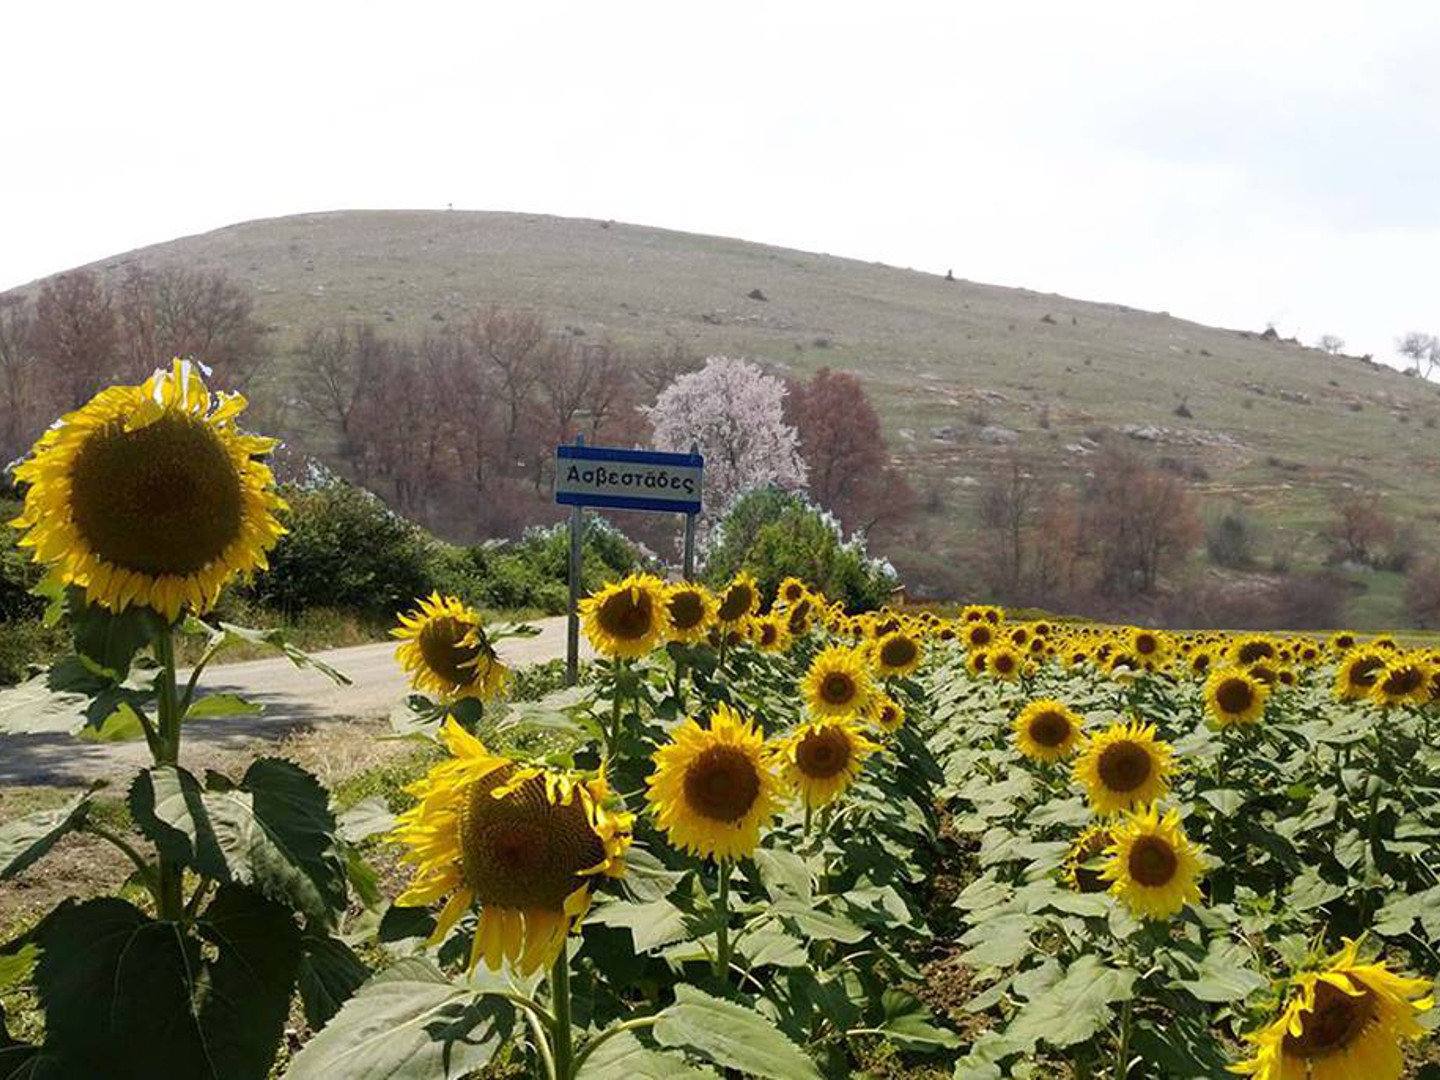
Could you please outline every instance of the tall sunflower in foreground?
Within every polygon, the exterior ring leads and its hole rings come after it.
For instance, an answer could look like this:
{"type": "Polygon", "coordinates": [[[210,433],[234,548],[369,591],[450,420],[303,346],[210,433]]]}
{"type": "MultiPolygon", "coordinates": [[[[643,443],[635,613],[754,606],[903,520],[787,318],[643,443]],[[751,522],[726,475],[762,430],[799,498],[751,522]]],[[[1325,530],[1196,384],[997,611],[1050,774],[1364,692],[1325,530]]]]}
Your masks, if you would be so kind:
{"type": "Polygon", "coordinates": [[[1200,849],[1188,839],[1181,825],[1178,810],[1171,809],[1162,817],[1152,804],[1144,812],[1129,815],[1123,824],[1111,828],[1111,844],[1106,850],[1109,860],[1100,875],[1112,883],[1109,891],[1141,918],[1156,920],[1169,918],[1200,898],[1198,880],[1203,871],[1200,849]]]}
{"type": "Polygon", "coordinates": [[[402,858],[418,867],[410,885],[395,901],[398,906],[426,906],[445,898],[430,944],[440,943],[462,916],[477,902],[482,910],[470,951],[470,970],[482,959],[496,971],[508,961],[524,975],[555,962],[569,933],[589,909],[593,885],[599,876],[619,877],[624,874],[624,854],[631,841],[631,815],[608,809],[609,793],[603,777],[589,779],[518,763],[490,751],[449,717],[440,732],[451,756],[406,790],[420,801],[399,817],[390,839],[409,848],[402,858]]]}
{"type": "Polygon", "coordinates": [[[821,718],[846,718],[868,707],[871,691],[870,674],[860,648],[835,645],[822,650],[813,660],[803,681],[804,696],[812,715],[821,718]]]}
{"type": "Polygon", "coordinates": [[[158,371],[140,386],[111,386],[62,419],[36,442],[28,459],[13,469],[16,479],[29,485],[21,515],[10,523],[24,533],[18,544],[34,549],[35,561],[49,565],[52,580],[84,589],[87,601],[119,613],[132,605],[150,607],[174,622],[184,606],[201,615],[213,607],[223,587],[233,578],[267,568],[266,553],[285,531],[274,514],[286,506],[275,492],[273,474],[258,458],[272,451],[276,440],[241,433],[235,422],[247,403],[239,394],[210,394],[192,363],[176,359],[170,371],[158,371]]]}
{"type": "Polygon", "coordinates": [[[654,755],[655,770],[649,778],[647,798],[655,811],[657,823],[672,845],[699,856],[723,860],[737,860],[752,855],[759,842],[761,828],[778,810],[778,783],[760,730],[728,706],[721,703],[711,715],[707,729],[688,719],[654,755]]]}
{"type": "Polygon", "coordinates": [[[1344,949],[1327,961],[1323,970],[1303,973],[1291,980],[1291,997],[1279,1015],[1268,1027],[1245,1037],[1257,1048],[1253,1057],[1230,1067],[1230,1072],[1268,1080],[1399,1080],[1405,1068],[1401,1042],[1421,1039],[1426,1033],[1415,1017],[1433,1007],[1433,983],[1428,979],[1405,978],[1390,971],[1385,962],[1360,963],[1358,942],[1346,938],[1344,949]]]}
{"type": "Polygon", "coordinates": [[[1048,763],[1059,761],[1072,753],[1082,738],[1081,718],[1063,703],[1053,699],[1037,699],[1026,706],[1016,718],[1014,725],[1017,747],[1023,755],[1033,760],[1048,763]]]}
{"type": "Polygon", "coordinates": [[[631,574],[581,601],[579,609],[587,636],[595,650],[605,656],[620,659],[635,659],[645,656],[661,643],[667,630],[668,618],[666,588],[660,580],[650,575],[631,574]]]}
{"type": "Polygon", "coordinates": [[[1170,777],[1174,770],[1172,749],[1167,743],[1155,739],[1155,726],[1135,721],[1113,725],[1107,730],[1089,739],[1074,766],[1074,779],[1086,788],[1092,807],[1101,815],[1115,814],[1141,804],[1150,803],[1168,793],[1170,777]]]}
{"type": "Polygon", "coordinates": [[[702,585],[688,582],[679,582],[668,587],[665,591],[665,633],[669,640],[684,643],[693,643],[704,639],[715,619],[717,603],[710,591],[702,585]]]}
{"type": "Polygon", "coordinates": [[[1204,699],[1213,723],[1220,728],[1258,723],[1262,718],[1272,687],[1250,672],[1239,668],[1220,668],[1211,673],[1204,686],[1204,699]]]}
{"type": "Polygon", "coordinates": [[[437,695],[446,701],[461,698],[491,699],[502,689],[509,677],[509,670],[498,658],[484,631],[479,614],[456,597],[437,594],[418,600],[418,607],[399,616],[400,625],[390,632],[401,641],[395,655],[416,690],[437,695]]]}
{"type": "Polygon", "coordinates": [[[835,800],[859,775],[866,757],[881,747],[863,735],[853,719],[814,720],[805,724],[780,744],[776,752],[782,780],[798,793],[806,808],[819,808],[835,800]]]}

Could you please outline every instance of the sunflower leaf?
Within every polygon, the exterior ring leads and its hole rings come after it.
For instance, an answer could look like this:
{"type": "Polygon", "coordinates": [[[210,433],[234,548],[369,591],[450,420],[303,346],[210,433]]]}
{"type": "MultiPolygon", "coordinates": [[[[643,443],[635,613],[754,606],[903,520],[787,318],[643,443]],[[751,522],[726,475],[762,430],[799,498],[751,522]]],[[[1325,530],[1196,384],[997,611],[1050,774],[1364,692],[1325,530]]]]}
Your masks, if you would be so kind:
{"type": "Polygon", "coordinates": [[[14,878],[49,852],[62,837],[83,827],[88,815],[91,791],[87,791],[57,808],[35,812],[0,826],[0,882],[14,878]]]}
{"type": "Polygon", "coordinates": [[[1062,978],[1031,1000],[1017,1015],[1005,1032],[1005,1040],[1023,1049],[1029,1049],[1042,1040],[1059,1049],[1085,1041],[1110,1022],[1112,1012],[1110,1005],[1130,998],[1139,973],[1130,968],[1110,968],[1094,955],[1086,954],[1072,963],[1062,978]]]}
{"type": "Polygon", "coordinates": [[[665,1047],[682,1050],[742,1073],[771,1080],[820,1080],[820,1074],[813,1062],[785,1035],[754,1009],[710,995],[692,986],[681,984],[676,987],[676,1003],[662,1011],[653,1030],[656,1041],[665,1047]]]}
{"type": "Polygon", "coordinates": [[[645,1047],[632,1033],[626,1032],[609,1039],[584,1061],[576,1080],[706,1080],[717,1075],[710,1070],[691,1067],[682,1057],[645,1047]]]}

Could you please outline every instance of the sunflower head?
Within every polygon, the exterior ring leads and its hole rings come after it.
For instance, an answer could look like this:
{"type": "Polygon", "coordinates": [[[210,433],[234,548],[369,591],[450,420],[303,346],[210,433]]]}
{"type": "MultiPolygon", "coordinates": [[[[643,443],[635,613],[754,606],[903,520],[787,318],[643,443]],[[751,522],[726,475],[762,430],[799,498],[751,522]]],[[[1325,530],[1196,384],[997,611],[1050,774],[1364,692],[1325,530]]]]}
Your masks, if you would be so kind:
{"type": "Polygon", "coordinates": [[[1354,632],[1341,630],[1334,633],[1327,639],[1326,646],[1332,654],[1339,656],[1344,654],[1356,646],[1358,638],[1354,632]]]}
{"type": "Polygon", "coordinates": [[[599,654],[618,659],[635,659],[646,655],[662,642],[667,631],[668,617],[667,591],[663,583],[653,576],[632,574],[581,601],[579,611],[589,641],[599,654]]]}
{"type": "Polygon", "coordinates": [[[1337,700],[1345,701],[1359,700],[1371,696],[1375,683],[1387,665],[1389,657],[1384,651],[1368,647],[1357,647],[1350,650],[1341,657],[1335,672],[1334,693],[1337,700]]]}
{"type": "Polygon", "coordinates": [[[834,645],[821,651],[812,661],[804,680],[803,688],[806,701],[812,715],[818,718],[845,718],[864,710],[868,705],[871,692],[870,674],[861,649],[834,645]]]}
{"type": "Polygon", "coordinates": [[[1380,671],[1374,681],[1371,697],[1376,703],[1388,707],[1400,705],[1425,705],[1431,698],[1432,669],[1420,653],[1394,655],[1380,671]]]}
{"type": "Polygon", "coordinates": [[[777,591],[777,600],[788,607],[796,604],[807,597],[808,593],[807,587],[803,581],[797,577],[789,576],[782,581],[777,591]]]}
{"type": "Polygon", "coordinates": [[[881,747],[865,737],[853,719],[809,721],[781,743],[776,752],[782,780],[793,791],[797,792],[805,806],[815,808],[826,805],[838,798],[860,773],[865,758],[881,747]]]}
{"type": "Polygon", "coordinates": [[[1198,880],[1203,871],[1200,849],[1185,836],[1177,810],[1171,810],[1162,817],[1153,805],[1143,812],[1129,815],[1123,823],[1112,828],[1112,843],[1106,850],[1109,860],[1101,875],[1111,883],[1110,892],[1129,907],[1137,917],[1156,920],[1169,918],[1200,897],[1198,880]]]}
{"type": "Polygon", "coordinates": [[[411,885],[395,902],[400,906],[423,906],[446,899],[430,943],[439,943],[467,911],[478,902],[481,912],[470,954],[471,969],[482,959],[494,970],[509,962],[526,974],[553,963],[567,935],[588,910],[592,888],[598,877],[624,874],[624,854],[631,841],[631,816],[611,809],[611,796],[602,777],[586,777],[524,765],[491,752],[449,717],[441,732],[451,756],[408,789],[418,803],[400,816],[390,838],[408,849],[401,858],[417,867],[411,885]]]}
{"type": "Polygon", "coordinates": [[[747,572],[742,571],[720,592],[717,611],[717,618],[722,627],[731,627],[737,625],[758,611],[760,602],[759,588],[753,576],[747,572]]]}
{"type": "Polygon", "coordinates": [[[982,619],[965,624],[962,634],[962,639],[968,649],[977,650],[988,648],[994,641],[995,633],[994,628],[987,622],[982,619]]]}
{"type": "Polygon", "coordinates": [[[415,689],[449,701],[461,698],[491,699],[504,688],[509,676],[508,668],[500,661],[485,634],[479,614],[457,598],[434,593],[428,598],[420,599],[415,609],[399,616],[399,625],[390,633],[401,641],[395,654],[415,689]]]}
{"type": "Polygon", "coordinates": [[[23,532],[19,545],[33,549],[35,561],[49,565],[52,579],[84,590],[87,601],[119,613],[133,604],[154,609],[173,622],[183,607],[202,614],[213,607],[223,587],[231,580],[267,568],[266,553],[285,531],[275,516],[285,505],[275,492],[273,475],[260,459],[274,448],[274,440],[243,434],[234,423],[247,404],[239,394],[210,394],[192,362],[176,359],[170,372],[158,371],[141,386],[112,386],[50,428],[14,472],[16,479],[29,485],[21,515],[11,523],[23,532]]]}
{"type": "Polygon", "coordinates": [[[1080,717],[1062,702],[1048,698],[1033,701],[1026,705],[1015,719],[1014,728],[1017,749],[1027,758],[1048,764],[1061,760],[1074,752],[1082,737],[1080,717]]]}
{"type": "Polygon", "coordinates": [[[665,632],[668,640],[689,643],[704,640],[714,622],[717,602],[709,590],[702,585],[686,582],[678,582],[665,589],[665,632]]]}
{"type": "Polygon", "coordinates": [[[1276,659],[1278,651],[1277,643],[1267,635],[1246,635],[1232,642],[1229,658],[1236,666],[1247,666],[1262,661],[1268,661],[1276,659]]]}
{"type": "Polygon", "coordinates": [[[1204,697],[1211,721],[1218,728],[1258,723],[1263,715],[1272,687],[1250,671],[1239,668],[1219,668],[1212,673],[1205,682],[1204,697]]]}
{"type": "Polygon", "coordinates": [[[1346,938],[1343,950],[1327,961],[1321,970],[1304,972],[1291,979],[1289,998],[1273,1023],[1245,1037],[1255,1049],[1254,1055],[1232,1066],[1230,1071],[1267,1080],[1362,1077],[1366,1080],[1398,1080],[1406,1070],[1402,1043],[1420,1039],[1427,1033],[1416,1018],[1433,1007],[1434,984],[1428,979],[1407,978],[1392,972],[1384,961],[1361,963],[1358,942],[1346,938]]]}
{"type": "Polygon", "coordinates": [[[1174,770],[1171,746],[1155,738],[1155,726],[1133,721],[1128,723],[1118,723],[1087,741],[1074,767],[1075,780],[1086,788],[1092,807],[1101,815],[1115,814],[1139,805],[1151,803],[1168,792],[1171,775],[1174,770]]]}
{"type": "Polygon", "coordinates": [[[656,750],[647,797],[655,813],[657,823],[673,845],[702,857],[734,860],[750,856],[758,845],[762,826],[775,814],[778,804],[778,781],[759,729],[723,703],[710,717],[708,727],[703,729],[693,720],[686,720],[673,734],[670,742],[656,750]]]}
{"type": "Polygon", "coordinates": [[[1073,841],[1064,866],[1064,879],[1073,891],[1088,894],[1106,892],[1110,887],[1110,882],[1103,876],[1102,869],[1092,865],[1109,848],[1113,841],[1110,827],[1103,824],[1095,824],[1086,829],[1073,841]]]}
{"type": "Polygon", "coordinates": [[[875,641],[872,652],[876,673],[884,677],[898,677],[912,674],[920,665],[923,658],[923,650],[918,637],[903,630],[893,630],[875,641]]]}
{"type": "Polygon", "coordinates": [[[886,734],[892,734],[901,728],[905,721],[905,712],[903,706],[886,693],[876,692],[872,697],[870,709],[870,720],[878,729],[886,734]]]}
{"type": "Polygon", "coordinates": [[[1023,657],[1011,647],[1002,645],[988,651],[985,669],[990,674],[1001,681],[1017,681],[1023,673],[1023,657]]]}
{"type": "Polygon", "coordinates": [[[793,640],[790,631],[788,621],[782,614],[772,614],[755,618],[752,624],[752,642],[759,651],[771,653],[782,653],[788,650],[793,640]]]}

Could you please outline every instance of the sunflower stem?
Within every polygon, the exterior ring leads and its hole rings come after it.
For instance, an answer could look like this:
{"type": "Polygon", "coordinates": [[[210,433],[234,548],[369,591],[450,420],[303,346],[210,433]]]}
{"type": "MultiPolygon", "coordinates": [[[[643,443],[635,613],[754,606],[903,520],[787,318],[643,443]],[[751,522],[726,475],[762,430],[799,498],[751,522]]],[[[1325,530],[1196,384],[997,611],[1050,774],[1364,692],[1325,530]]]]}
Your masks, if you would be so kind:
{"type": "Polygon", "coordinates": [[[552,1031],[555,1080],[572,1080],[577,1067],[574,1051],[572,1025],[571,994],[568,961],[568,941],[562,940],[560,951],[552,968],[551,981],[552,1010],[555,1023],[552,1031]]]}
{"type": "MultiPolygon", "coordinates": [[[[182,713],[178,700],[173,627],[166,622],[155,639],[156,658],[160,666],[158,708],[158,752],[155,756],[157,765],[178,765],[182,713]]],[[[158,918],[162,921],[179,921],[184,917],[183,868],[159,852],[156,898],[158,918]]]]}
{"type": "Polygon", "coordinates": [[[1132,1025],[1133,997],[1126,1000],[1122,1011],[1121,1026],[1114,1076],[1114,1080],[1125,1080],[1129,1072],[1130,1041],[1132,1025]]]}
{"type": "Polygon", "coordinates": [[[716,954],[714,960],[714,968],[717,979],[727,983],[730,961],[729,918],[729,891],[730,877],[733,866],[730,860],[721,860],[719,867],[719,888],[716,906],[719,919],[716,932],[716,954]]]}

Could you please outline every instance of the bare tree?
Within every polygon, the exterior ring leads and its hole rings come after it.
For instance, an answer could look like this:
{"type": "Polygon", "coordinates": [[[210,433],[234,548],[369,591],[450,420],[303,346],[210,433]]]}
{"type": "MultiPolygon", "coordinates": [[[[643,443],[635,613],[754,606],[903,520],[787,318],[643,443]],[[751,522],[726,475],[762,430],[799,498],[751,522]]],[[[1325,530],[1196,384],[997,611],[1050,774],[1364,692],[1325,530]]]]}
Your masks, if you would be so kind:
{"type": "Polygon", "coordinates": [[[1317,341],[1317,347],[1328,354],[1339,355],[1344,348],[1346,343],[1344,339],[1338,336],[1330,334],[1323,334],[1317,341]]]}
{"type": "Polygon", "coordinates": [[[635,376],[648,393],[649,398],[657,397],[664,389],[681,376],[699,370],[704,363],[678,339],[671,337],[663,344],[652,347],[641,355],[634,365],[635,376]]]}
{"type": "Polygon", "coordinates": [[[1178,476],[1150,467],[1140,455],[1130,449],[1110,448],[1096,459],[1092,480],[1086,493],[1084,532],[1097,554],[1100,590],[1113,596],[1152,593],[1163,571],[1194,547],[1202,533],[1189,491],[1178,476]]]}
{"type": "Polygon", "coordinates": [[[20,455],[37,433],[39,402],[38,364],[32,341],[32,317],[28,301],[23,297],[0,298],[0,467],[20,455]]]}
{"type": "Polygon", "coordinates": [[[1012,602],[1019,599],[1028,565],[1027,545],[1049,491],[1049,486],[1037,473],[1032,463],[1016,451],[1006,456],[981,493],[980,520],[988,531],[985,540],[989,557],[991,585],[999,597],[1012,602]]]}
{"type": "Polygon", "coordinates": [[[367,463],[362,440],[357,438],[356,418],[369,401],[384,393],[383,384],[392,359],[393,345],[380,337],[369,324],[316,329],[308,333],[300,349],[301,367],[298,384],[298,402],[301,407],[331,428],[337,440],[339,454],[359,480],[363,480],[367,463]]]}
{"type": "Polygon", "coordinates": [[[552,343],[551,335],[543,320],[535,314],[491,307],[473,316],[465,332],[478,362],[490,364],[498,377],[496,386],[503,405],[504,446],[508,464],[520,463],[525,460],[522,425],[533,390],[543,373],[543,365],[537,362],[544,349],[552,343]]]}
{"type": "Polygon", "coordinates": [[[133,268],[117,283],[114,292],[119,325],[121,369],[132,378],[143,378],[156,366],[175,356],[198,359],[214,372],[210,382],[219,388],[245,389],[260,371],[267,356],[261,326],[253,315],[253,302],[248,292],[221,273],[205,273],[176,268],[149,269],[133,268]]]}
{"type": "Polygon", "coordinates": [[[1379,496],[1373,493],[1346,490],[1338,492],[1332,500],[1334,518],[1321,529],[1321,535],[1330,543],[1330,558],[1332,562],[1348,561],[1369,564],[1375,561],[1379,549],[1388,544],[1393,544],[1397,535],[1395,520],[1382,509],[1379,496]]]}
{"type": "Polygon", "coordinates": [[[1417,331],[1409,331],[1396,342],[1397,352],[1411,361],[1414,369],[1421,377],[1429,379],[1440,365],[1440,338],[1435,335],[1417,331]]]}
{"type": "Polygon", "coordinates": [[[36,304],[32,336],[35,352],[48,368],[48,380],[56,390],[60,407],[67,410],[80,407],[103,387],[114,373],[116,358],[116,320],[110,296],[99,279],[89,271],[76,271],[50,279],[43,284],[36,304]]]}

